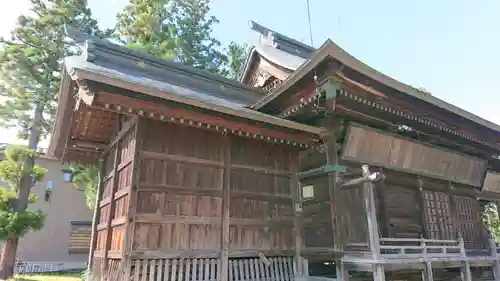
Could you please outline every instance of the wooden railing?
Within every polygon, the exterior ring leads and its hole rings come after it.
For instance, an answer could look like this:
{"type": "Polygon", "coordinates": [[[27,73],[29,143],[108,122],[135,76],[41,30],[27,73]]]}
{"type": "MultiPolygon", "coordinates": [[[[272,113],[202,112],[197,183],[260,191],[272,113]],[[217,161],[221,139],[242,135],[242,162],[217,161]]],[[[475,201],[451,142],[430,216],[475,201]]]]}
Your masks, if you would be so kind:
{"type": "Polygon", "coordinates": [[[16,260],[15,264],[14,269],[15,274],[41,273],[45,273],[75,270],[82,270],[86,268],[86,262],[29,262],[20,260],[16,260]]]}
{"type": "Polygon", "coordinates": [[[455,257],[460,257],[464,255],[465,251],[463,240],[460,239],[456,240],[445,240],[419,239],[384,238],[380,238],[380,253],[385,258],[423,258],[427,257],[434,258],[444,257],[448,258],[455,257]]]}

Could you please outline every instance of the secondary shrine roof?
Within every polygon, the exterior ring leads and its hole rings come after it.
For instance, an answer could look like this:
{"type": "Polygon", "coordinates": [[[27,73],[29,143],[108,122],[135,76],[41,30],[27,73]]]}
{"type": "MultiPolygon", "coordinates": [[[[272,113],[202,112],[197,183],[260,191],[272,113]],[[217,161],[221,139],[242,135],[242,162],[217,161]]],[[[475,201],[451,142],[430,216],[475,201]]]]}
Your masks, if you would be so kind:
{"type": "Polygon", "coordinates": [[[64,66],[55,125],[49,150],[49,155],[61,155],[61,150],[70,133],[68,119],[74,110],[75,100],[81,99],[87,104],[91,105],[95,94],[87,85],[87,81],[95,82],[143,94],[164,100],[226,115],[249,120],[253,122],[270,125],[315,135],[324,134],[322,129],[279,118],[249,108],[262,97],[263,93],[251,86],[172,61],[157,58],[151,55],[115,44],[110,41],[87,37],[82,55],[67,57],[64,61],[64,66]],[[75,99],[72,91],[76,86],[79,90],[75,99]]]}
{"type": "Polygon", "coordinates": [[[287,71],[287,76],[284,82],[268,95],[262,97],[252,108],[259,110],[287,91],[291,87],[299,81],[307,74],[314,70],[319,64],[328,58],[332,58],[338,61],[345,66],[350,68],[380,83],[388,86],[405,95],[427,103],[429,106],[444,110],[471,121],[494,131],[500,132],[500,126],[427,93],[421,91],[394,79],[380,72],[365,64],[347,52],[332,41],[328,39],[318,50],[314,48],[270,29],[262,26],[252,21],[250,23],[253,30],[261,34],[261,40],[253,47],[246,63],[245,72],[242,77],[242,81],[248,73],[253,60],[256,55],[259,55],[266,60],[280,66],[287,71]]]}

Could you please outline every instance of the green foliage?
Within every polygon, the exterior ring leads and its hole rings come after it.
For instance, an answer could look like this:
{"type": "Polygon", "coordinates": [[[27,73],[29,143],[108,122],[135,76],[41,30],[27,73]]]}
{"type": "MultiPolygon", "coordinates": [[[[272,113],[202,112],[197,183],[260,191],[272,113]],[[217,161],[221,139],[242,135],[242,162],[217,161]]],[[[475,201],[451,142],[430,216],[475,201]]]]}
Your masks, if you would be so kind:
{"type": "Polygon", "coordinates": [[[248,47],[246,44],[240,45],[235,42],[231,42],[228,47],[227,54],[227,61],[226,65],[228,73],[227,72],[227,77],[235,80],[239,79],[242,74],[245,63],[246,58],[248,54],[247,49],[248,51],[248,47]]]}
{"type": "Polygon", "coordinates": [[[97,22],[91,17],[91,13],[87,6],[87,0],[30,0],[32,6],[30,16],[19,15],[17,27],[12,30],[9,38],[2,38],[0,45],[0,95],[8,100],[0,106],[0,127],[15,127],[19,129],[19,137],[27,138],[32,119],[35,106],[33,102],[37,100],[42,103],[43,118],[40,131],[43,138],[51,131],[56,109],[56,102],[59,85],[62,57],[75,54],[78,50],[66,38],[63,24],[68,23],[90,34],[101,36],[107,35],[98,29],[97,22]]]}
{"type": "MultiPolygon", "coordinates": [[[[16,145],[10,145],[5,148],[4,152],[4,160],[0,161],[0,178],[8,184],[10,189],[18,191],[17,190],[20,178],[25,157],[30,157],[28,158],[34,159],[37,154],[35,150],[26,148],[22,146],[16,145]]],[[[45,173],[45,169],[35,164],[33,168],[29,172],[30,176],[32,176],[35,182],[43,180],[43,177],[45,173]]]]}
{"type": "Polygon", "coordinates": [[[221,43],[211,35],[214,27],[219,22],[215,17],[209,15],[210,9],[209,0],[130,0],[128,4],[118,16],[115,36],[123,43],[132,48],[144,51],[161,58],[173,59],[184,64],[202,69],[228,77],[236,79],[241,71],[246,56],[246,46],[241,46],[233,42],[229,45],[227,54],[221,49],[221,43]]]}
{"type": "Polygon", "coordinates": [[[167,19],[167,15],[165,7],[168,1],[166,0],[131,0],[130,2],[117,17],[116,36],[121,42],[126,44],[128,47],[146,52],[161,58],[170,59],[174,58],[175,45],[175,41],[173,37],[173,33],[165,23],[167,19]]]}
{"type": "MultiPolygon", "coordinates": [[[[15,204],[17,201],[17,192],[19,188],[19,181],[22,175],[26,157],[33,159],[36,155],[36,151],[15,145],[9,145],[4,152],[4,159],[0,161],[0,180],[7,183],[9,186],[0,186],[0,240],[21,236],[32,230],[38,230],[43,226],[44,216],[41,211],[32,212],[24,210],[17,212],[14,211],[15,204]]],[[[35,164],[32,170],[24,171],[33,176],[35,180],[39,181],[43,180],[46,170],[35,164]]],[[[36,200],[35,195],[31,194],[30,201],[36,200]]]]}
{"type": "Polygon", "coordinates": [[[97,194],[98,185],[100,180],[99,169],[95,166],[91,165],[87,166],[79,164],[71,164],[71,170],[73,175],[72,182],[77,189],[83,191],[85,196],[87,206],[92,211],[95,207],[95,202],[97,194]]]}
{"type": "Polygon", "coordinates": [[[483,221],[493,237],[496,242],[500,242],[500,220],[497,208],[495,204],[490,202],[491,203],[487,203],[484,207],[483,214],[482,212],[483,221]]]}
{"type": "Polygon", "coordinates": [[[429,95],[433,95],[432,94],[430,91],[423,87],[418,87],[417,89],[422,92],[429,95]]]}

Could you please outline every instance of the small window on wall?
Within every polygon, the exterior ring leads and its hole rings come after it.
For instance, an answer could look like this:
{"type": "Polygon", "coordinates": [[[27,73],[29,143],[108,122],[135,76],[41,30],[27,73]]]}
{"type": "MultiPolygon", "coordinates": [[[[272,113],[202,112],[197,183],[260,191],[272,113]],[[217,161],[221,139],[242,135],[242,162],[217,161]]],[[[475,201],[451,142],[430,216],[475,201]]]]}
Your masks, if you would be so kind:
{"type": "Polygon", "coordinates": [[[311,199],[315,198],[314,197],[314,185],[306,185],[302,186],[302,196],[304,200],[311,199]]]}

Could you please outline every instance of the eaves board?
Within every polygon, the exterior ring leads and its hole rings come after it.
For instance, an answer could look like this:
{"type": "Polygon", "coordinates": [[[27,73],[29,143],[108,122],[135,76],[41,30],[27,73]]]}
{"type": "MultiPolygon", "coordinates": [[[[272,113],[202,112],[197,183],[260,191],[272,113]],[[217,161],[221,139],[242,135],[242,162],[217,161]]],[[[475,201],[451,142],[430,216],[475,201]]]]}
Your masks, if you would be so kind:
{"type": "Polygon", "coordinates": [[[357,124],[350,124],[345,141],[344,147],[342,148],[341,159],[348,161],[353,161],[378,166],[394,170],[468,185],[478,187],[482,185],[487,164],[485,160],[445,149],[436,147],[420,142],[357,124]]]}

